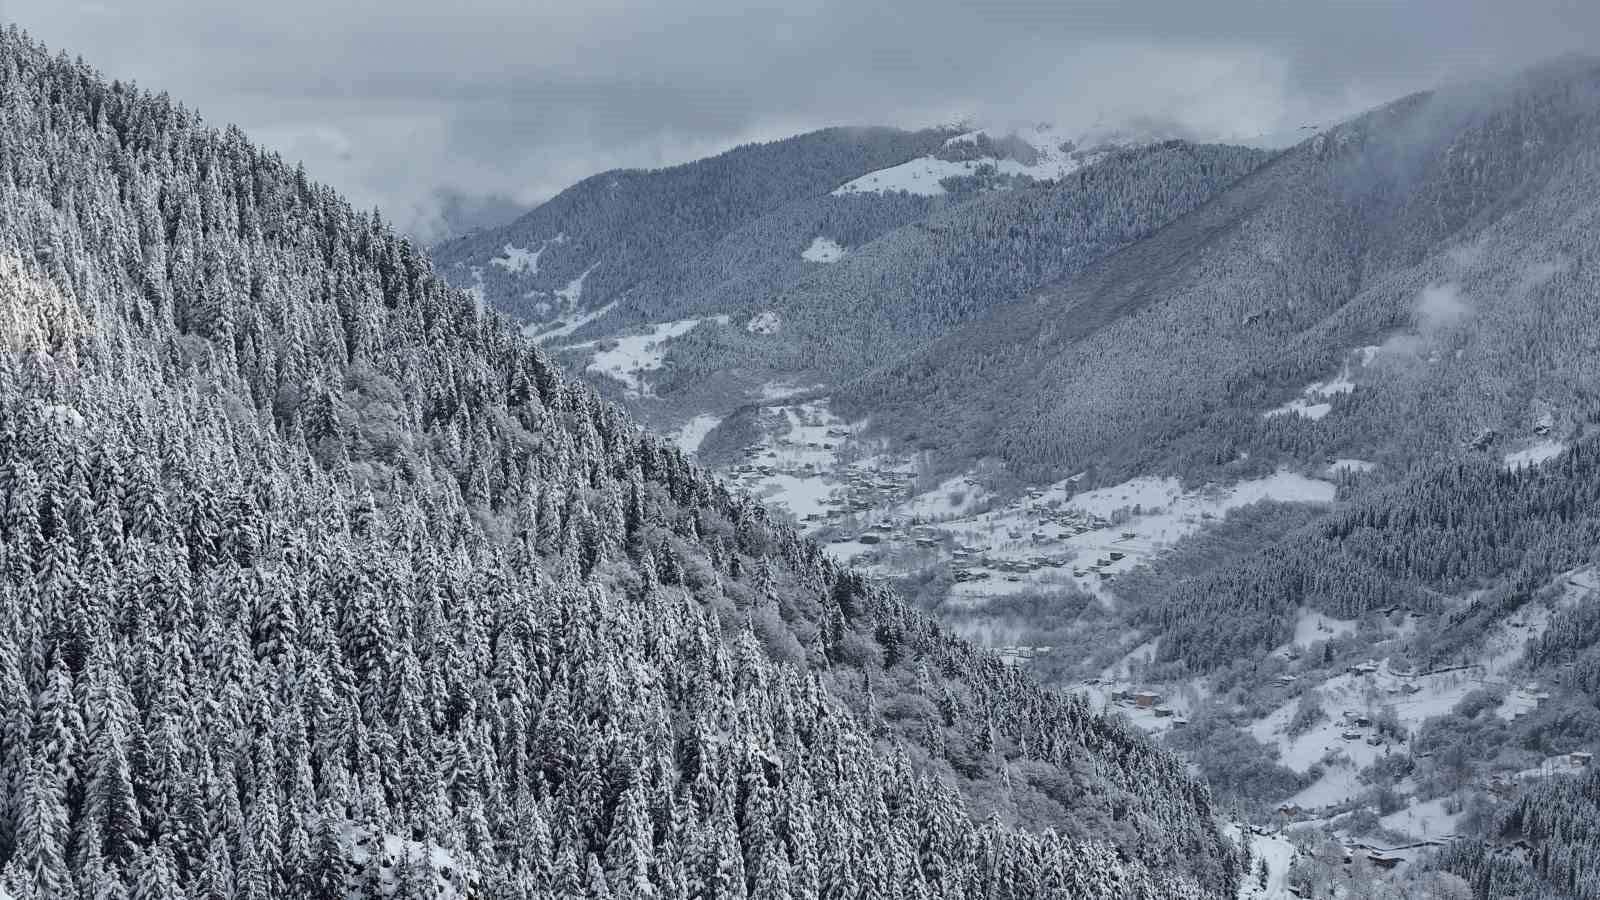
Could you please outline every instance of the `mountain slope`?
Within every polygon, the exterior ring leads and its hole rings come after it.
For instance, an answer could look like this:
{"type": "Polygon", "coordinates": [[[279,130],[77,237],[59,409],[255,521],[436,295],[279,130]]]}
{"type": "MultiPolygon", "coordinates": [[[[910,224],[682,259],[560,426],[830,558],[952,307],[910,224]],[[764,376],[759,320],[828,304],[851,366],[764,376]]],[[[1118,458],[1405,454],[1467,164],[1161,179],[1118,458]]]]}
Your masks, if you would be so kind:
{"type": "MultiPolygon", "coordinates": [[[[683,279],[678,270],[734,231],[797,202],[820,197],[857,175],[896,164],[937,147],[951,132],[934,130],[910,132],[884,128],[831,128],[772,143],[748,145],[689,164],[654,171],[616,170],[587,178],[507,226],[461,237],[433,249],[432,255],[443,273],[459,286],[474,288],[494,308],[537,323],[603,309],[647,281],[672,284],[683,279]]],[[[879,197],[851,208],[884,207],[877,214],[896,224],[920,213],[927,204],[879,197]]]]}
{"type": "Polygon", "coordinates": [[[528,329],[549,347],[573,347],[562,359],[581,370],[607,340],[678,323],[661,343],[659,370],[623,375],[628,391],[617,391],[639,414],[654,414],[641,397],[673,395],[696,411],[718,414],[772,382],[827,384],[914,351],[964,321],[1136,241],[1227,187],[1268,158],[1260,151],[1169,142],[1066,152],[1055,133],[1034,129],[1029,141],[968,133],[833,129],[654,172],[609,173],[584,181],[513,224],[435,248],[433,256],[456,284],[476,290],[493,306],[531,320],[528,329]],[[845,164],[920,150],[928,155],[863,174],[840,187],[845,164]]]}
{"type": "Polygon", "coordinates": [[[960,458],[990,451],[1028,478],[1049,479],[1101,465],[1102,481],[1161,468],[1206,472],[1248,450],[1255,471],[1288,461],[1314,465],[1332,457],[1392,458],[1398,464],[1445,451],[1488,431],[1521,438],[1548,411],[1558,432],[1581,419],[1590,402],[1593,330],[1585,250],[1594,215],[1597,65],[1590,60],[1565,60],[1498,84],[1443,90],[1399,101],[1308,141],[1151,238],[953,333],[915,357],[874,373],[846,392],[850,408],[874,413],[887,436],[907,437],[960,458]],[[1332,413],[1265,415],[1309,384],[1353,384],[1325,390],[1332,413]]]}
{"type": "Polygon", "coordinates": [[[1220,192],[1260,164],[1267,156],[1249,149],[1169,142],[1104,154],[1091,165],[1060,180],[977,192],[856,248],[841,260],[751,298],[712,293],[706,305],[772,316],[778,329],[754,334],[750,328],[704,329],[688,336],[667,354],[663,379],[667,387],[733,365],[832,383],[923,347],[970,319],[1133,243],[1220,192]]]}
{"type": "Polygon", "coordinates": [[[535,896],[1232,897],[1241,861],[1214,823],[1208,791],[1145,737],[952,637],[884,589],[842,568],[560,373],[548,357],[433,274],[417,249],[233,130],[208,130],[191,113],[47,52],[11,30],[0,49],[0,685],[0,879],[17,900],[78,895],[152,897],[535,896]]]}

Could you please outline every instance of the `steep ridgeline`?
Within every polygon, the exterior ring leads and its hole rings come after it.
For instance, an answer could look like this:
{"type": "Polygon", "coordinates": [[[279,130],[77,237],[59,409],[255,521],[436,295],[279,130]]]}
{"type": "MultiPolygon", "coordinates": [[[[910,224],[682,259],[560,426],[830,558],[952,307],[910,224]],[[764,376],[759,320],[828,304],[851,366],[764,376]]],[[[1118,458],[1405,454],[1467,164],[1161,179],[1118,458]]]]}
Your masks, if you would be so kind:
{"type": "MultiPolygon", "coordinates": [[[[856,204],[818,200],[839,185],[865,173],[901,163],[937,147],[954,132],[935,130],[909,132],[885,128],[831,128],[772,143],[747,145],[707,159],[661,170],[615,170],[588,177],[505,227],[485,230],[441,244],[431,252],[442,273],[458,286],[478,290],[489,305],[531,323],[569,322],[607,307],[643,285],[652,286],[642,307],[618,315],[657,314],[665,318],[683,317],[662,306],[663,297],[685,292],[699,258],[730,235],[773,217],[761,230],[794,229],[798,245],[775,259],[801,270],[807,265],[799,253],[817,233],[847,244],[861,243],[883,230],[925,215],[927,198],[875,196],[856,204]]],[[[751,269],[760,271],[770,260],[748,260],[751,269]]]]}
{"type": "MultiPolygon", "coordinates": [[[[734,310],[734,321],[727,327],[697,329],[672,346],[666,357],[660,388],[663,395],[729,367],[830,383],[914,352],[960,325],[1140,240],[1219,193],[1264,162],[1269,155],[1257,150],[1174,141],[1104,153],[1083,169],[1053,182],[1022,181],[1007,189],[950,194],[926,218],[888,232],[827,266],[813,266],[784,283],[768,283],[766,292],[713,289],[697,300],[697,310],[734,310]],[[741,328],[741,320],[758,315],[770,317],[772,329],[741,328]]],[[[864,196],[853,194],[832,202],[865,204],[864,196]]]]}
{"type": "Polygon", "coordinates": [[[2,887],[18,900],[84,896],[153,898],[536,897],[1233,897],[1241,859],[1217,829],[1207,790],[1146,738],[962,642],[729,492],[587,389],[563,378],[544,354],[432,274],[418,250],[234,130],[210,131],[189,111],[46,52],[12,30],[0,38],[0,856],[2,887]]]}
{"type": "Polygon", "coordinates": [[[1014,137],[1009,151],[980,132],[952,136],[947,130],[907,133],[884,129],[831,129],[659,171],[606,173],[580,183],[511,225],[444,244],[432,252],[442,271],[459,286],[478,290],[491,305],[532,322],[527,328],[549,347],[580,345],[566,361],[582,370],[596,338],[615,336],[648,323],[699,322],[699,327],[668,340],[660,368],[646,376],[654,395],[727,394],[721,375],[737,372],[747,390],[772,381],[829,383],[905,355],[995,305],[1010,301],[1148,235],[1232,184],[1270,157],[1262,151],[1171,142],[1076,151],[1047,165],[1022,151],[1033,146],[1014,137]],[[925,151],[931,142],[934,154],[883,168],[892,156],[925,151]]]}
{"type": "Polygon", "coordinates": [[[1539,427],[1559,438],[1593,410],[1597,374],[1593,226],[1600,209],[1593,186],[1600,177],[1600,62],[1570,58],[1496,83],[1443,90],[1398,101],[1304,142],[1165,229],[943,338],[918,355],[875,372],[847,392],[848,407],[873,414],[884,435],[960,457],[994,453],[1022,476],[1048,481],[1098,466],[1101,483],[1159,468],[1232,475],[1266,472],[1282,463],[1323,464],[1332,457],[1360,457],[1401,466],[1467,444],[1501,453],[1539,427]],[[1224,473],[1245,450],[1251,462],[1224,473]]]}

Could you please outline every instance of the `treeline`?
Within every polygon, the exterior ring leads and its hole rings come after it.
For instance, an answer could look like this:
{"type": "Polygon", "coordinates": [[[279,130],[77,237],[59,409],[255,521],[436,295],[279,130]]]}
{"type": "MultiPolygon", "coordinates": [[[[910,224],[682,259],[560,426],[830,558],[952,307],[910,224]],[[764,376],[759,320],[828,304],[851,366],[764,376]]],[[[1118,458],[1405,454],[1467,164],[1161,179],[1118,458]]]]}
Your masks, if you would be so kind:
{"type": "MultiPolygon", "coordinates": [[[[1498,584],[1498,588],[1450,614],[1452,624],[1478,620],[1481,611],[1496,619],[1528,602],[1555,575],[1593,560],[1600,538],[1600,458],[1593,441],[1584,441],[1546,465],[1510,470],[1488,461],[1444,462],[1371,494],[1251,555],[1173,584],[1165,597],[1143,599],[1141,625],[1161,633],[1160,657],[1203,672],[1289,641],[1302,606],[1344,619],[1397,606],[1423,614],[1436,612],[1440,596],[1498,584]]],[[[1586,647],[1592,641],[1580,615],[1567,613],[1535,652],[1535,664],[1567,641],[1586,647]]]]}

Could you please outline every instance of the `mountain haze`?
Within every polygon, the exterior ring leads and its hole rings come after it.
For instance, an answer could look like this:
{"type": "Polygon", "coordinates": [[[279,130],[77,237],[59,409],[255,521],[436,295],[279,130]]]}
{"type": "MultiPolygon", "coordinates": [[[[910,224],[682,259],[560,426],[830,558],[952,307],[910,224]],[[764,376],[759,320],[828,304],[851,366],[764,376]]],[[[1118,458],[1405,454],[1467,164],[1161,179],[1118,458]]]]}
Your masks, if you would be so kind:
{"type": "MultiPolygon", "coordinates": [[[[1600,60],[1567,56],[1530,69],[1410,94],[1346,121],[1311,129],[1285,152],[1152,139],[1080,146],[1042,127],[1012,135],[934,132],[922,147],[900,142],[870,172],[839,170],[705,242],[654,229],[660,264],[579,308],[576,328],[534,325],[552,356],[822,540],[829,555],[891,578],[915,604],[1045,680],[1122,714],[1180,754],[1255,831],[1258,852],[1243,897],[1361,896],[1592,897],[1592,780],[1580,771],[1600,748],[1600,468],[1596,226],[1600,221],[1600,60]]],[[[552,208],[537,232],[504,232],[539,242],[587,223],[552,208]]],[[[530,246],[492,232],[483,239],[508,262],[530,246]]],[[[804,139],[766,148],[808,171],[804,139]]],[[[667,169],[636,176],[665,186],[686,176],[667,169]]]]}

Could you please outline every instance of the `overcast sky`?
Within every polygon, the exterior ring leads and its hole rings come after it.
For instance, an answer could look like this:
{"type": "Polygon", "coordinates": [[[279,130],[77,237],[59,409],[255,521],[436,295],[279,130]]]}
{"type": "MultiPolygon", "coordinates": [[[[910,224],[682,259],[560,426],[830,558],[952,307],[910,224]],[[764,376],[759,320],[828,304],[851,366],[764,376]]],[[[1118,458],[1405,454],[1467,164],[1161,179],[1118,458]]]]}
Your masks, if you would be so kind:
{"type": "Polygon", "coordinates": [[[1341,117],[1412,90],[1589,47],[1600,37],[1600,2],[1593,0],[978,0],[337,0],[0,0],[0,14],[56,49],[83,56],[108,75],[169,92],[216,123],[236,122],[260,142],[306,164],[312,174],[427,240],[462,224],[500,221],[591,173],[619,166],[651,167],[686,161],[750,140],[770,139],[830,124],[928,125],[967,116],[997,126],[1044,120],[1071,129],[1157,121],[1202,137],[1239,137],[1341,117]]]}

